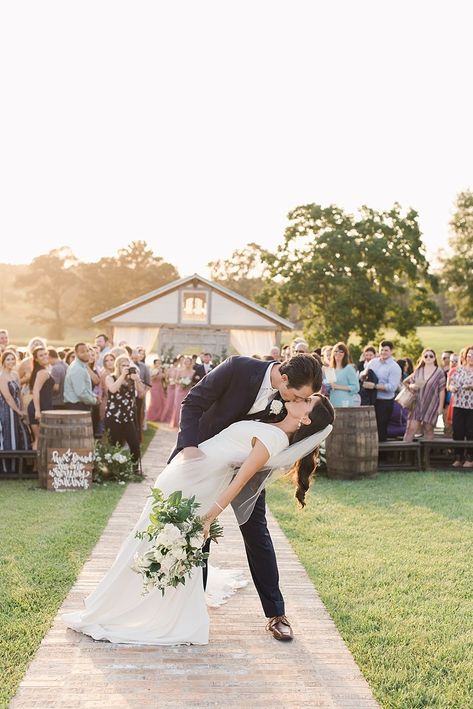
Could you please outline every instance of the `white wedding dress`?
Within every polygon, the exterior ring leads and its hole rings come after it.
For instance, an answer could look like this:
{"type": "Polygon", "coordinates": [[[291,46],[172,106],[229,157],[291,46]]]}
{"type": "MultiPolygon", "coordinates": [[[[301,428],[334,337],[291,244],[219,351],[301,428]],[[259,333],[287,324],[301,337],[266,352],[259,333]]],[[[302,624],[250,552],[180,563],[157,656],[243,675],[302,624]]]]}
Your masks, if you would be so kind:
{"type": "MultiPolygon", "coordinates": [[[[131,569],[136,551],[142,553],[150,543],[146,540],[137,539],[134,532],[146,529],[152,504],[150,497],[135,527],[125,540],[111,568],[93,592],[84,602],[84,610],[63,615],[63,619],[68,627],[86,634],[97,640],[147,645],[208,644],[209,620],[203,586],[202,567],[196,568],[183,586],[166,589],[164,596],[157,588],[142,596],[142,576],[131,569]]],[[[233,424],[212,438],[198,445],[203,457],[185,462],[179,454],[170,462],[158,477],[155,484],[167,496],[178,489],[187,497],[194,495],[204,514],[235,474],[235,468],[250,454],[253,439],[258,438],[270,452],[270,457],[264,481],[250,498],[255,501],[264,484],[283,466],[287,466],[314,448],[331,431],[330,427],[290,447],[285,433],[274,425],[252,421],[242,421],[233,424]]],[[[214,570],[209,568],[210,597],[214,600],[208,605],[217,605],[230,595],[229,586],[235,588],[244,584],[238,574],[223,570],[214,570]]],[[[247,502],[245,516],[249,517],[250,511],[247,502]]]]}

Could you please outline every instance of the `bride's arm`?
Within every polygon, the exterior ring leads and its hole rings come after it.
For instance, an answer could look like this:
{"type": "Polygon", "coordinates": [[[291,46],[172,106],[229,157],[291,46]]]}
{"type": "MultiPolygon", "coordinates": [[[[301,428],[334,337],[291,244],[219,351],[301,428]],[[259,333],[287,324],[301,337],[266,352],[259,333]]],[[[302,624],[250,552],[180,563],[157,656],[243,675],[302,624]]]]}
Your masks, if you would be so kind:
{"type": "Polygon", "coordinates": [[[207,539],[211,522],[229,505],[258,470],[263,467],[270,457],[268,450],[257,437],[251,452],[240,467],[238,472],[230,484],[218,497],[209,509],[203,516],[204,522],[204,535],[207,539]]]}

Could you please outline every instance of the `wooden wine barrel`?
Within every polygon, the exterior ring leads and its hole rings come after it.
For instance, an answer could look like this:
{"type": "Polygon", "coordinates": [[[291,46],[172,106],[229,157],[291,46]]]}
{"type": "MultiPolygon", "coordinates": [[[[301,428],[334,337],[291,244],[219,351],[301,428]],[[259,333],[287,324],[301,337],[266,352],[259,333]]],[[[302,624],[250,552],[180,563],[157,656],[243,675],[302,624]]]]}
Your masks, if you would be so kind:
{"type": "Polygon", "coordinates": [[[66,410],[53,410],[41,412],[38,448],[38,476],[40,486],[49,489],[88,489],[92,482],[92,458],[94,447],[94,440],[91,413],[86,411],[66,410]],[[63,470],[62,479],[63,485],[59,484],[57,478],[53,486],[51,476],[47,472],[51,470],[53,458],[59,462],[59,468],[63,470]],[[84,480],[84,474],[85,468],[89,472],[84,480]]]}
{"type": "Polygon", "coordinates": [[[332,432],[326,440],[326,453],[327,473],[328,477],[338,479],[354,479],[373,476],[377,473],[378,465],[378,435],[374,406],[359,406],[357,407],[337,407],[332,432]]]}

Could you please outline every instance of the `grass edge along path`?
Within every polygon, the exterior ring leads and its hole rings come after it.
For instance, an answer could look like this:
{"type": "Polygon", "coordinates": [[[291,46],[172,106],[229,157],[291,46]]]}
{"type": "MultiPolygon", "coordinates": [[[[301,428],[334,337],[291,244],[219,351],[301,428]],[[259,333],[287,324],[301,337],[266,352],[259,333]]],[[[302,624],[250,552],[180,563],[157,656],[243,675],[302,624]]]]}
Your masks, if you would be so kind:
{"type": "Polygon", "coordinates": [[[385,473],[372,480],[345,482],[318,478],[308,496],[308,507],[300,513],[295,508],[292,483],[283,480],[268,488],[267,498],[270,508],[304,566],[378,701],[386,709],[416,709],[422,707],[447,709],[473,707],[473,573],[471,561],[473,546],[473,476],[464,473],[435,471],[427,473],[385,473]]]}
{"type": "MultiPolygon", "coordinates": [[[[7,707],[40,643],[87,558],[101,535],[126,486],[115,483],[93,486],[90,491],[54,493],[38,488],[35,480],[19,481],[0,480],[0,707],[7,707]]],[[[149,427],[145,433],[142,447],[143,455],[156,431],[156,427],[149,427]]]]}

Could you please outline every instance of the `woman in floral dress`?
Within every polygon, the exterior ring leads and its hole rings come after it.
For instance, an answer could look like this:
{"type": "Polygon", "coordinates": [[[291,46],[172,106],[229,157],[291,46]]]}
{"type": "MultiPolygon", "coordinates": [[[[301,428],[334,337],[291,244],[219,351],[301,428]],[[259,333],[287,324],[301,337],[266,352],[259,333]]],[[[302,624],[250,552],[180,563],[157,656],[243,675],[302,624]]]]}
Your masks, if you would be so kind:
{"type": "Polygon", "coordinates": [[[108,395],[105,419],[105,424],[111,445],[127,443],[135,463],[135,470],[138,469],[140,457],[140,444],[136,413],[136,396],[143,397],[146,389],[140,379],[137,369],[130,372],[132,365],[128,356],[122,355],[115,360],[114,374],[108,374],[105,381],[107,387],[108,395]]]}

